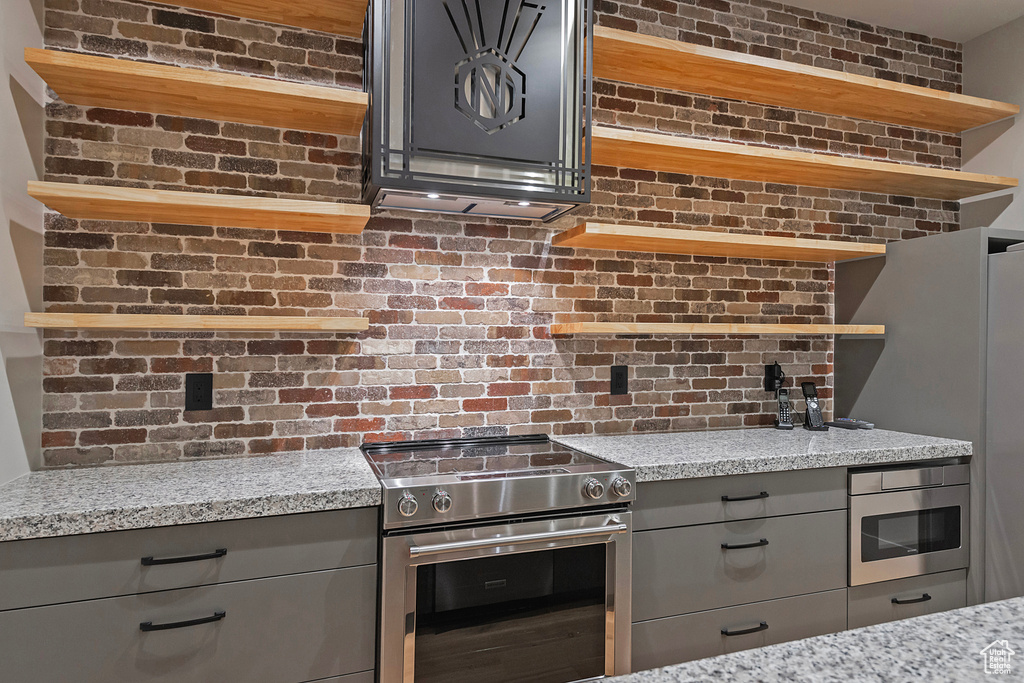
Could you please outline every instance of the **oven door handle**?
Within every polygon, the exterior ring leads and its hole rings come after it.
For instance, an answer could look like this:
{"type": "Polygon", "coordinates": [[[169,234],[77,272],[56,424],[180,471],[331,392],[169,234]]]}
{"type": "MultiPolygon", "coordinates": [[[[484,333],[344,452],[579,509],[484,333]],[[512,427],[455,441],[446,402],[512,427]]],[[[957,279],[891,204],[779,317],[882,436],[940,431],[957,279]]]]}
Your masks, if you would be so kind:
{"type": "Polygon", "coordinates": [[[476,539],[419,546],[415,545],[409,547],[409,553],[411,557],[436,554],[456,552],[465,550],[487,548],[556,540],[565,540],[622,533],[628,531],[628,525],[621,523],[604,526],[525,534],[498,538],[476,539]]]}

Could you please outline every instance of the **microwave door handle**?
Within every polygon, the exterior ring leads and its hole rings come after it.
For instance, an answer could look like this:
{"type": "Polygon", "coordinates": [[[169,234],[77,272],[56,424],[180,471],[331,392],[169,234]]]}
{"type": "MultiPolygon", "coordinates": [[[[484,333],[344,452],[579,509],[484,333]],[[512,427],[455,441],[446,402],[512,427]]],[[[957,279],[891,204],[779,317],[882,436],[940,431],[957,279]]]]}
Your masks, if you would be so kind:
{"type": "Polygon", "coordinates": [[[512,545],[557,540],[566,540],[623,533],[628,530],[628,525],[620,523],[604,526],[516,535],[499,538],[475,539],[419,546],[415,545],[409,547],[410,557],[456,552],[465,550],[507,546],[512,545]]]}

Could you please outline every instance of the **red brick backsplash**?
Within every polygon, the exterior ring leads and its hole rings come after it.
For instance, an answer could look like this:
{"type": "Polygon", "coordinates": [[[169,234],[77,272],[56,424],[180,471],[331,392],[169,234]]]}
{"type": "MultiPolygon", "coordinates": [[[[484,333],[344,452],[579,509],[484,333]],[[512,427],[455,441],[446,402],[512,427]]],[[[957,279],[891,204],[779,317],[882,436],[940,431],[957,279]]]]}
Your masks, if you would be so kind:
{"type": "MultiPolygon", "coordinates": [[[[356,445],[364,440],[537,432],[576,434],[770,425],[775,403],[762,387],[763,364],[778,360],[795,381],[815,380],[830,406],[833,348],[829,337],[550,337],[551,322],[602,321],[831,323],[833,275],[825,264],[641,254],[550,247],[549,235],[586,218],[661,226],[879,242],[959,229],[959,205],[954,202],[594,166],[592,203],[550,225],[394,212],[376,213],[362,235],[351,236],[184,225],[74,220],[49,212],[45,227],[45,300],[47,311],[367,316],[372,326],[360,335],[241,333],[45,333],[43,448],[47,467],[235,456],[356,445]],[[215,372],[214,410],[183,413],[185,372],[215,372]],[[609,395],[609,367],[630,365],[630,395],[609,395]]],[[[47,107],[46,180],[324,200],[359,201],[360,162],[357,137],[66,105],[55,98],[47,107]]],[[[46,0],[47,47],[352,88],[361,88],[362,44],[346,38],[130,0],[46,0]]],[[[960,90],[961,52],[956,44],[756,0],[643,0],[642,4],[599,2],[598,24],[951,91],[960,90]]],[[[594,122],[606,125],[947,168],[960,168],[960,137],[948,134],[595,80],[594,122]]]]}

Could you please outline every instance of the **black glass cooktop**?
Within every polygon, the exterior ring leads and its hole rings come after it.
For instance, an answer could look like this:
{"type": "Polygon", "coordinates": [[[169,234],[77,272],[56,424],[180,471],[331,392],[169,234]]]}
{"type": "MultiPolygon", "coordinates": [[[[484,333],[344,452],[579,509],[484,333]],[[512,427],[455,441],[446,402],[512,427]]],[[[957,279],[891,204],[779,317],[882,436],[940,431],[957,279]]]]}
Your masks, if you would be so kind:
{"type": "Polygon", "coordinates": [[[394,442],[363,444],[362,450],[379,478],[384,479],[454,475],[457,479],[467,481],[562,473],[569,472],[579,467],[606,463],[600,459],[550,441],[546,435],[528,435],[524,436],[473,438],[442,440],[394,442]]]}

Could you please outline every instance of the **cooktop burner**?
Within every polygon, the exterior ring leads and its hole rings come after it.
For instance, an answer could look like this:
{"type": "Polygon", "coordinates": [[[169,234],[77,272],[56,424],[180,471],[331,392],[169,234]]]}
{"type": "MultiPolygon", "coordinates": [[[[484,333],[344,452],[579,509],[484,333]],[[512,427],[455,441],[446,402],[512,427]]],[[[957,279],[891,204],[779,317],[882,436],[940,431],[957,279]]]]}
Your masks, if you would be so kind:
{"type": "Polygon", "coordinates": [[[384,488],[384,528],[400,528],[616,503],[627,503],[633,499],[634,474],[630,469],[554,443],[545,434],[508,437],[494,437],[364,444],[361,448],[384,488]]]}
{"type": "Polygon", "coordinates": [[[391,442],[384,444],[364,444],[363,451],[380,479],[402,478],[454,474],[461,480],[490,477],[508,477],[570,471],[564,468],[598,463],[605,465],[605,461],[550,441],[546,436],[531,436],[404,442],[391,442]]]}

